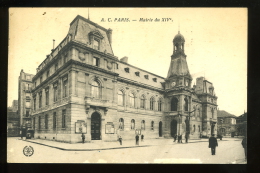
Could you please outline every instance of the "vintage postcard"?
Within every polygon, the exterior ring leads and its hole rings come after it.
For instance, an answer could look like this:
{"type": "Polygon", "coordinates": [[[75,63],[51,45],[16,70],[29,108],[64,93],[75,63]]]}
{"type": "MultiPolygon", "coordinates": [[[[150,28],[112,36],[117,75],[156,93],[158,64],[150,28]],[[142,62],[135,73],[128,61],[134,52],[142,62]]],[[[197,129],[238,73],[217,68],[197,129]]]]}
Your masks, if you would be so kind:
{"type": "Polygon", "coordinates": [[[247,12],[247,8],[9,8],[8,106],[7,125],[8,136],[7,143],[7,163],[164,163],[178,164],[182,163],[215,164],[247,164],[247,12]]]}

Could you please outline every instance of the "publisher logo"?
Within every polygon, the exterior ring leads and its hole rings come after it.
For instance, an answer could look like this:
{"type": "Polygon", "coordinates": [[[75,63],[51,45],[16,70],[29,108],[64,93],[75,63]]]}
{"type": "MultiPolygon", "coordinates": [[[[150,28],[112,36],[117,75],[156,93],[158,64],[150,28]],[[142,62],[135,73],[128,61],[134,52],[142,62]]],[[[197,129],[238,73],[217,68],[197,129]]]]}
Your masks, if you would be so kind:
{"type": "Polygon", "coordinates": [[[28,157],[32,156],[34,154],[34,150],[33,147],[29,146],[25,146],[23,149],[23,154],[28,157]]]}

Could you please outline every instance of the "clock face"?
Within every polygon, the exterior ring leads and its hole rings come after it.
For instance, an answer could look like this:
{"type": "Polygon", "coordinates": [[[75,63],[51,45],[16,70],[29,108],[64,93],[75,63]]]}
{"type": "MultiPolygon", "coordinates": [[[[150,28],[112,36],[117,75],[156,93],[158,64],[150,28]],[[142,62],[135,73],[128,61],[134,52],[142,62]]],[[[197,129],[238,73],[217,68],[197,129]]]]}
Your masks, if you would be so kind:
{"type": "Polygon", "coordinates": [[[171,85],[173,88],[176,84],[176,82],[172,82],[171,85]]]}

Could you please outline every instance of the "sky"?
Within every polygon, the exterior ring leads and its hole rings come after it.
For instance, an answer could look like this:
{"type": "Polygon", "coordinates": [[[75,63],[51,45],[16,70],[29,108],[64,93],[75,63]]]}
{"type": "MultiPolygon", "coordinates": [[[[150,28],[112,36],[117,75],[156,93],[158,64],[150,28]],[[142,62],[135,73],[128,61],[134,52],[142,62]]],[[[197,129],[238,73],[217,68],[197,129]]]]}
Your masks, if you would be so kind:
{"type": "Polygon", "coordinates": [[[247,8],[88,8],[9,8],[9,44],[8,77],[8,106],[11,106],[13,100],[18,100],[18,78],[22,68],[26,73],[36,74],[36,69],[51,51],[53,47],[53,38],[56,46],[66,37],[71,22],[78,15],[88,18],[89,15],[90,20],[106,28],[110,28],[113,30],[112,37],[112,48],[114,53],[119,59],[125,56],[128,56],[128,63],[137,67],[166,78],[170,64],[171,56],[173,52],[173,38],[179,31],[185,38],[185,52],[189,70],[193,78],[194,85],[197,77],[203,76],[209,81],[213,83],[218,100],[218,108],[238,116],[247,111],[247,8]],[[153,20],[140,21],[140,18],[153,20]],[[160,19],[160,21],[155,22],[155,19],[160,19]],[[122,21],[122,18],[129,20],[122,21]]]}

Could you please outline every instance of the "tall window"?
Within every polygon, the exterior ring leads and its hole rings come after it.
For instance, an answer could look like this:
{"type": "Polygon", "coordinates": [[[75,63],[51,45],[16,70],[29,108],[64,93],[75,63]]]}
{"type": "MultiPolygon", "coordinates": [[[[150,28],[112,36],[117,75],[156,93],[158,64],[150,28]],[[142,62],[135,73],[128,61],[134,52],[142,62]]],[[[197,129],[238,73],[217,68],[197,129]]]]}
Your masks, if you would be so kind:
{"type": "Polygon", "coordinates": [[[100,98],[100,91],[99,93],[100,89],[100,86],[98,82],[96,81],[92,81],[91,85],[92,85],[91,89],[92,97],[99,98],[100,98]]]}
{"type": "Polygon", "coordinates": [[[120,118],[119,121],[119,129],[122,130],[124,129],[124,122],[123,118],[120,118]]]}
{"type": "Polygon", "coordinates": [[[196,129],[194,128],[197,126],[193,125],[193,131],[194,133],[196,129]]]}
{"type": "Polygon", "coordinates": [[[53,129],[56,129],[56,125],[57,121],[56,112],[54,112],[53,115],[53,129]]]}
{"type": "Polygon", "coordinates": [[[154,110],[154,97],[151,97],[150,100],[150,110],[154,110]]]}
{"type": "Polygon", "coordinates": [[[67,89],[68,91],[67,86],[68,80],[67,76],[63,78],[63,97],[67,97],[67,89]]]}
{"type": "Polygon", "coordinates": [[[93,59],[93,65],[95,66],[99,66],[99,58],[95,57],[93,59]]]}
{"type": "Polygon", "coordinates": [[[99,50],[99,45],[100,47],[99,43],[99,40],[95,39],[94,40],[94,49],[99,50]]]}
{"type": "Polygon", "coordinates": [[[198,125],[198,130],[200,133],[200,125],[198,125]]]}
{"type": "Polygon", "coordinates": [[[145,108],[145,98],[143,94],[140,99],[140,108],[145,108]]]}
{"type": "Polygon", "coordinates": [[[29,117],[29,109],[26,109],[26,117],[29,117]]]}
{"type": "Polygon", "coordinates": [[[45,102],[46,100],[46,105],[49,105],[49,88],[46,88],[45,91],[45,95],[46,97],[45,102]]]}
{"type": "Polygon", "coordinates": [[[40,83],[42,83],[42,75],[40,78],[40,83]]]}
{"type": "Polygon", "coordinates": [[[34,110],[36,110],[36,96],[33,97],[34,106],[34,110]]]}
{"type": "Polygon", "coordinates": [[[200,108],[198,108],[198,117],[200,117],[201,113],[200,108]]]}
{"type": "Polygon", "coordinates": [[[39,115],[38,120],[38,128],[40,131],[41,127],[41,117],[39,115]]]}
{"type": "Polygon", "coordinates": [[[129,94],[130,102],[130,107],[135,107],[135,101],[134,94],[132,93],[129,94]]]}
{"type": "Polygon", "coordinates": [[[56,82],[53,86],[54,95],[53,99],[54,97],[54,101],[55,103],[58,99],[58,86],[56,82]]]}
{"type": "Polygon", "coordinates": [[[131,129],[135,129],[135,120],[133,118],[131,121],[131,129]]]}
{"type": "Polygon", "coordinates": [[[68,54],[64,55],[64,65],[66,63],[68,58],[67,59],[67,55],[68,54]]]}
{"type": "Polygon", "coordinates": [[[175,97],[173,97],[171,101],[171,111],[177,111],[178,101],[179,100],[175,97]]]}
{"type": "Polygon", "coordinates": [[[187,111],[188,111],[188,99],[186,97],[184,100],[184,110],[187,111]]]}
{"type": "Polygon", "coordinates": [[[55,71],[59,70],[58,69],[58,63],[56,63],[54,69],[55,67],[55,71]]]}
{"type": "Polygon", "coordinates": [[[48,129],[48,115],[46,113],[45,118],[45,129],[48,129]]]}
{"type": "Polygon", "coordinates": [[[211,112],[212,114],[212,118],[214,118],[214,109],[212,108],[211,112]]]}
{"type": "Polygon", "coordinates": [[[154,130],[154,121],[151,121],[151,130],[154,130]]]}
{"type": "Polygon", "coordinates": [[[62,128],[65,128],[66,126],[66,109],[64,110],[62,110],[62,128]]]}
{"type": "Polygon", "coordinates": [[[40,92],[39,95],[39,108],[43,107],[42,106],[42,92],[40,92]]]}
{"type": "Polygon", "coordinates": [[[145,130],[145,121],[143,119],[141,122],[141,130],[145,130]]]}
{"type": "Polygon", "coordinates": [[[49,76],[50,71],[49,69],[46,73],[46,78],[50,77],[49,76]]]}
{"type": "Polygon", "coordinates": [[[124,101],[123,97],[123,93],[120,89],[118,92],[118,105],[119,105],[123,106],[124,102],[123,99],[124,101]]]}
{"type": "Polygon", "coordinates": [[[162,100],[161,97],[158,101],[158,111],[162,111],[162,100]]]}

